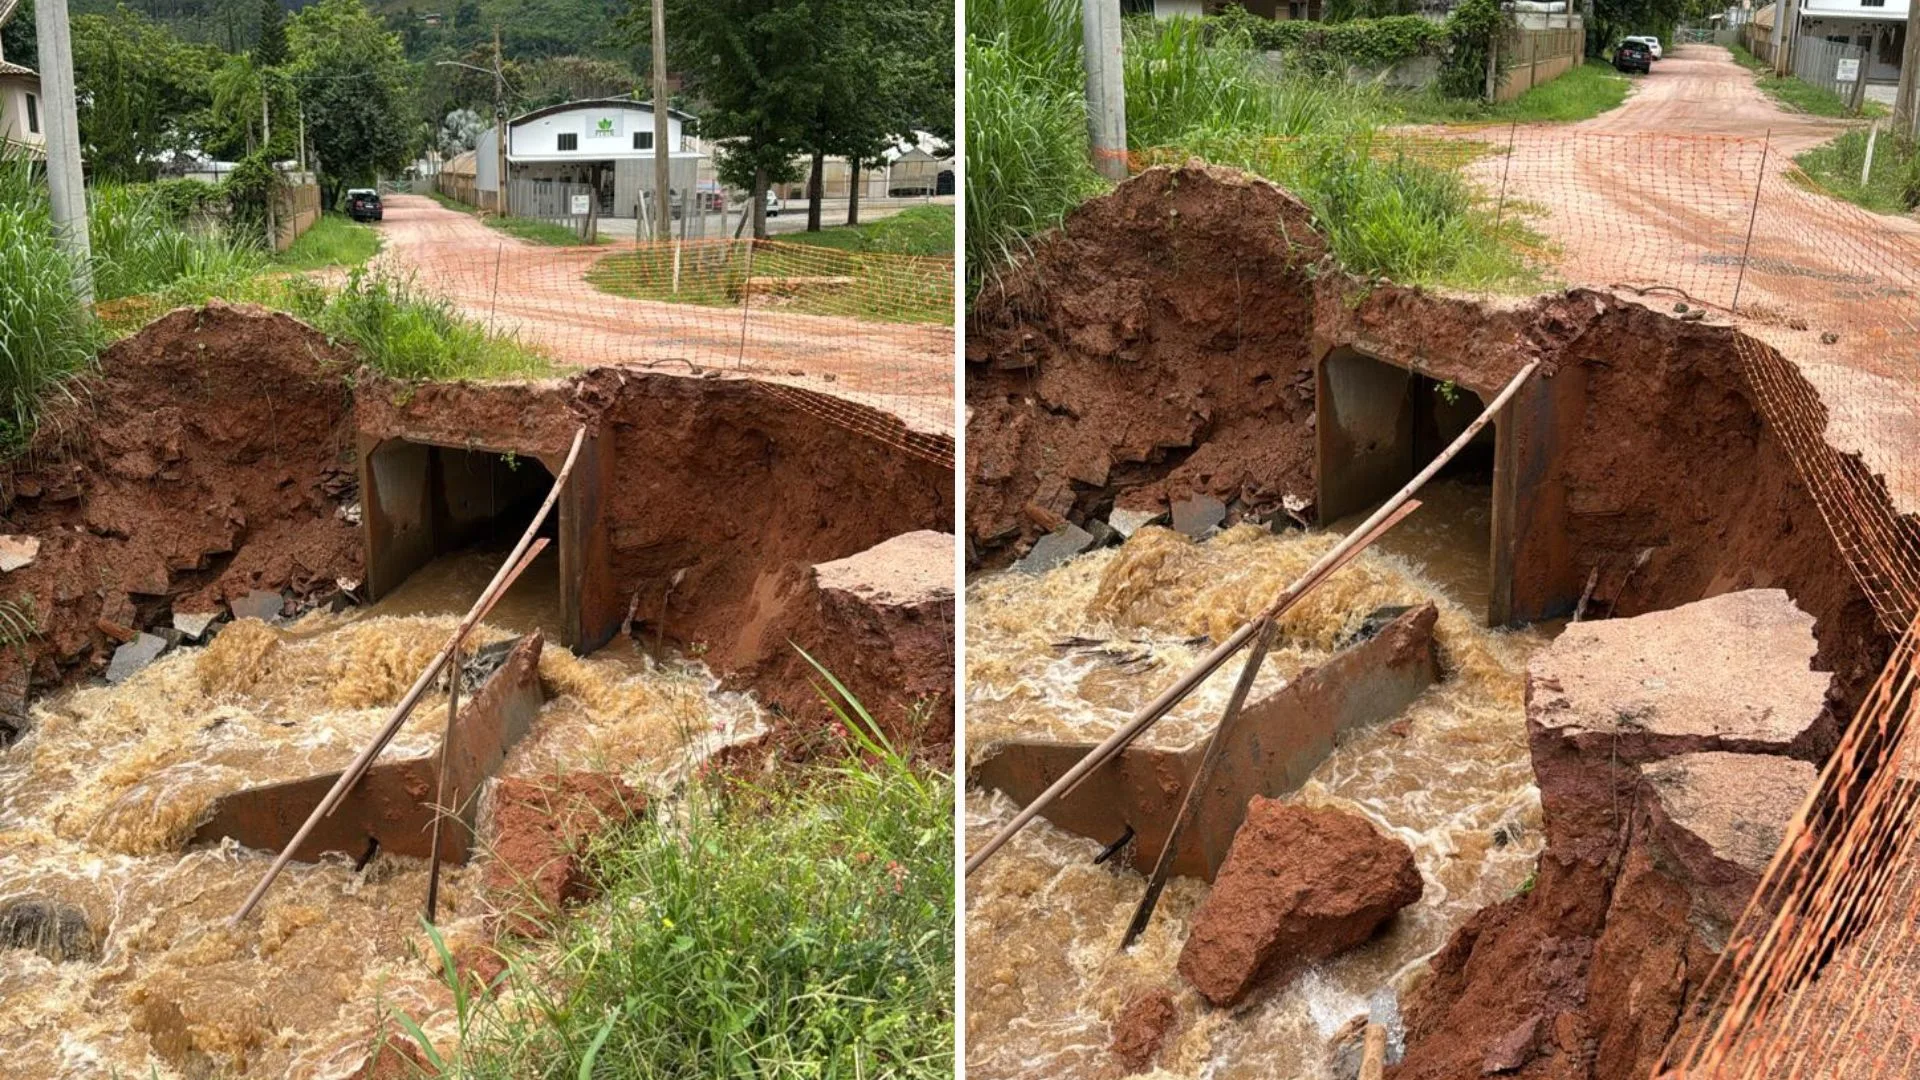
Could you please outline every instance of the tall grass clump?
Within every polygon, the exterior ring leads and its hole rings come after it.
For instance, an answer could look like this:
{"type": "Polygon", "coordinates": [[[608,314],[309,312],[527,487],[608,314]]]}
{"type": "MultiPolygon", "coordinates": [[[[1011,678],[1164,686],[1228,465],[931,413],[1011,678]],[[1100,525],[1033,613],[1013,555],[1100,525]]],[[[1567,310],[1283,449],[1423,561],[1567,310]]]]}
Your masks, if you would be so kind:
{"type": "Polygon", "coordinates": [[[44,400],[61,392],[64,381],[91,365],[101,338],[97,326],[77,300],[74,263],[56,244],[45,190],[33,162],[0,150],[0,455],[13,456],[31,439],[44,400]]]}
{"type": "Polygon", "coordinates": [[[552,367],[545,357],[509,336],[500,335],[458,313],[449,301],[422,291],[411,278],[355,268],[337,292],[303,278],[288,278],[274,306],[282,307],[329,335],[355,344],[365,362],[390,377],[412,381],[547,375],[552,367]]]}
{"type": "Polygon", "coordinates": [[[506,945],[505,994],[474,999],[443,953],[460,1014],[459,1060],[434,1063],[454,1075],[477,1078],[671,1077],[677,1080],[946,1080],[954,1071],[953,783],[946,775],[918,771],[853,703],[844,718],[845,756],[758,784],[709,776],[695,782],[682,805],[604,835],[590,846],[588,867],[602,899],[559,927],[552,943],[506,945]]]}
{"type": "Polygon", "coordinates": [[[1088,160],[1089,138],[1082,72],[1078,0],[986,0],[968,5],[966,240],[969,293],[975,292],[998,271],[1024,254],[1030,238],[1058,224],[1070,210],[1105,187],[1088,160]]]}
{"type": "Polygon", "coordinates": [[[212,291],[256,275],[267,262],[259,245],[232,236],[220,227],[209,225],[196,228],[172,215],[165,200],[150,188],[105,184],[88,189],[89,230],[96,301],[177,291],[212,291]]]}

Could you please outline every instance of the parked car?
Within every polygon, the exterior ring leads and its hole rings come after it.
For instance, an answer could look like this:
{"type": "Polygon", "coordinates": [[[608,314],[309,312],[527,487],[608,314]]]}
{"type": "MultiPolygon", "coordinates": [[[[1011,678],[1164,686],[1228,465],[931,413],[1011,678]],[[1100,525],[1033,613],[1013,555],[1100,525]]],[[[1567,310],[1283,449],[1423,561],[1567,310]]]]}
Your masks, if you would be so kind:
{"type": "Polygon", "coordinates": [[[1616,47],[1613,58],[1613,66],[1622,73],[1637,72],[1643,74],[1650,74],[1652,54],[1644,42],[1633,39],[1625,39],[1616,47]]]}
{"type": "Polygon", "coordinates": [[[776,217],[784,208],[784,203],[773,189],[769,188],[766,192],[766,217],[776,217]]]}
{"type": "Polygon", "coordinates": [[[350,217],[356,221],[378,221],[383,219],[383,207],[380,195],[373,189],[349,189],[346,194],[347,210],[350,217]]]}
{"type": "Polygon", "coordinates": [[[1652,60],[1657,61],[1663,59],[1662,47],[1657,36],[1644,35],[1640,36],[1629,36],[1622,40],[1638,42],[1646,45],[1652,60]]]}

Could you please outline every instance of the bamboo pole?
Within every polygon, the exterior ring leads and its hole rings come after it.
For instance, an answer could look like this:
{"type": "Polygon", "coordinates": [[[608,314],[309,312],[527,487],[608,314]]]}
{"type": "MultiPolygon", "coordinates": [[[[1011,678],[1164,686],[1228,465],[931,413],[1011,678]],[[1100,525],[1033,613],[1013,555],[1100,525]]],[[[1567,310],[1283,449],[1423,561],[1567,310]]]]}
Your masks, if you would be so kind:
{"type": "Polygon", "coordinates": [[[550,492],[512,552],[438,654],[430,662],[390,716],[383,728],[341,775],[228,922],[236,928],[256,906],[300,846],[323,817],[329,815],[397,733],[445,663],[518,574],[525,569],[538,532],[553,509],[582,448],[586,431],[578,428],[568,454],[550,492]]]}
{"type": "Polygon", "coordinates": [[[443,821],[449,811],[445,796],[449,761],[459,708],[461,669],[457,656],[449,667],[449,694],[446,725],[439,753],[433,823],[430,842],[431,858],[429,885],[426,900],[426,918],[429,925],[436,922],[440,878],[441,858],[440,842],[443,821]]]}
{"type": "Polygon", "coordinates": [[[1471,424],[1418,474],[1277,597],[1268,608],[1242,626],[1039,795],[968,859],[965,872],[969,876],[1038,814],[1165,715],[1246,644],[1262,621],[1275,618],[1316,584],[1353,549],[1364,542],[1488,424],[1538,369],[1539,359],[1525,365],[1471,424]]]}

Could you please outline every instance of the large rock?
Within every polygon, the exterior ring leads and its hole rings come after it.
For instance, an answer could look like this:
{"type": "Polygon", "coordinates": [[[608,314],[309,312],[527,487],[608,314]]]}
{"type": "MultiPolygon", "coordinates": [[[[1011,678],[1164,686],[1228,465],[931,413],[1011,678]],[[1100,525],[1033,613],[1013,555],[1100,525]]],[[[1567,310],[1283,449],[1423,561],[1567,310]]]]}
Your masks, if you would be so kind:
{"type": "Polygon", "coordinates": [[[1366,941],[1390,916],[1419,899],[1425,886],[1410,850],[1400,841],[1381,835],[1363,818],[1337,810],[1307,807],[1255,796],[1210,892],[1197,913],[1178,962],[1179,973],[1215,1006],[1234,1005],[1264,980],[1289,977],[1304,967],[1366,941]]]}
{"type": "Polygon", "coordinates": [[[493,787],[490,854],[484,877],[485,889],[496,910],[507,919],[507,928],[522,935],[535,935],[565,906],[589,898],[591,888],[582,856],[593,837],[604,830],[619,826],[645,810],[646,799],[616,776],[602,773],[579,772],[525,779],[503,778],[493,787]]]}
{"type": "Polygon", "coordinates": [[[1494,1073],[1543,1080],[1637,1080],[1650,1074],[1670,1036],[1690,1031],[1683,1005],[1711,965],[1817,775],[1813,763],[1831,746],[1826,674],[1813,672],[1813,621],[1777,589],[1718,596],[1658,614],[1572,626],[1529,665],[1527,708],[1531,756],[1542,796],[1547,838],[1532,890],[1477,913],[1432,960],[1430,976],[1407,1001],[1408,1049],[1395,1080],[1440,1080],[1494,1073]]]}

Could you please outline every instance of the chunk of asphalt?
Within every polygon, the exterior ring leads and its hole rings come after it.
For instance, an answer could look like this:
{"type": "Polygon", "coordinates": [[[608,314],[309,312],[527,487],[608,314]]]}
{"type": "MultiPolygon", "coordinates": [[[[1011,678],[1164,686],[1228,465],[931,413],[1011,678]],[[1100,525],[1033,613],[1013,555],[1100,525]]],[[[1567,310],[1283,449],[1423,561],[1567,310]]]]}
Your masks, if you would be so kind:
{"type": "Polygon", "coordinates": [[[1116,507],[1109,515],[1108,524],[1123,538],[1128,538],[1141,527],[1158,522],[1165,517],[1165,512],[1156,510],[1131,510],[1116,507]]]}
{"type": "Polygon", "coordinates": [[[172,627],[183,635],[186,640],[196,642],[205,636],[210,625],[219,618],[221,613],[217,611],[187,613],[175,610],[172,617],[172,627]]]}
{"type": "Polygon", "coordinates": [[[171,644],[165,638],[142,632],[131,641],[119,646],[115,651],[106,674],[107,681],[111,684],[121,683],[149,665],[167,650],[171,644]]]}
{"type": "Polygon", "coordinates": [[[278,620],[285,600],[279,593],[260,590],[254,590],[240,598],[229,602],[229,607],[235,619],[252,618],[271,623],[278,620]]]}
{"type": "Polygon", "coordinates": [[[1196,540],[1203,539],[1222,523],[1226,515],[1226,506],[1221,501],[1205,495],[1196,495],[1187,499],[1175,502],[1171,509],[1171,519],[1174,530],[1196,540]]]}
{"type": "Polygon", "coordinates": [[[1092,539],[1092,547],[1101,548],[1120,544],[1126,538],[1106,522],[1094,519],[1087,525],[1087,530],[1092,539]]]}
{"type": "Polygon", "coordinates": [[[1039,574],[1051,569],[1070,558],[1088,549],[1093,543],[1093,536],[1077,526],[1068,523],[1040,538],[1026,556],[1014,564],[1013,569],[1022,573],[1039,574]]]}

